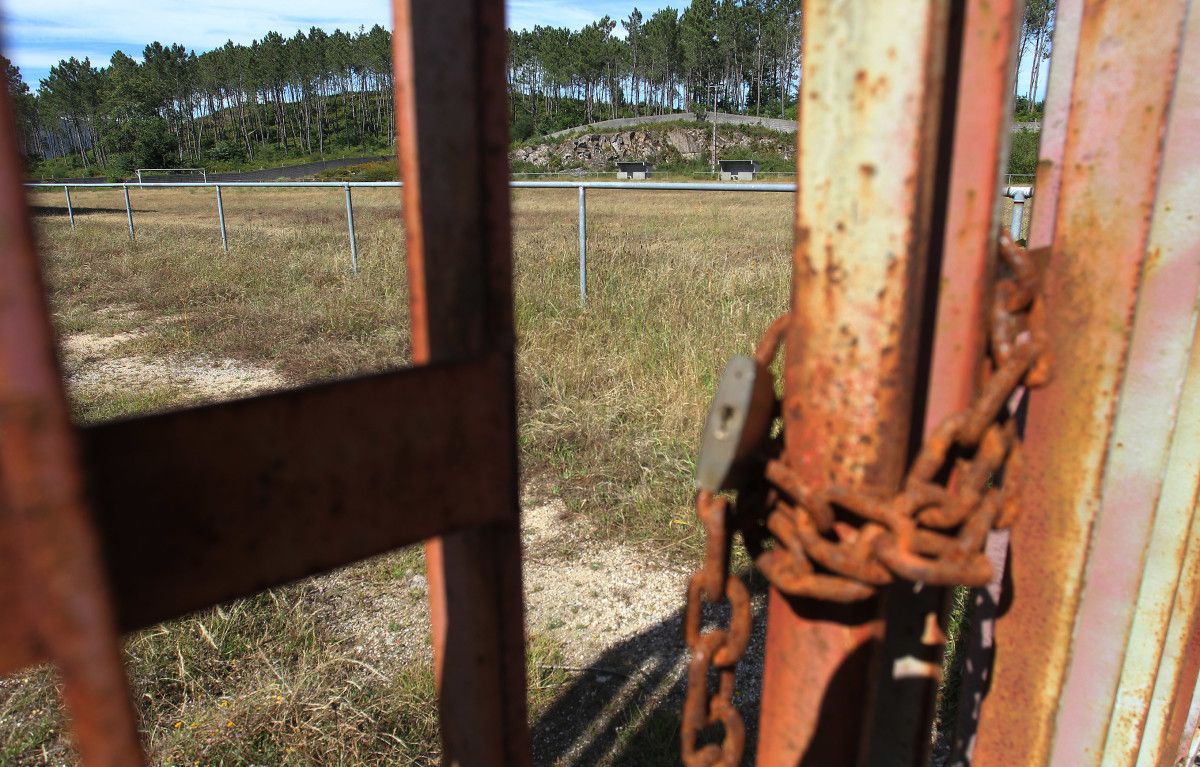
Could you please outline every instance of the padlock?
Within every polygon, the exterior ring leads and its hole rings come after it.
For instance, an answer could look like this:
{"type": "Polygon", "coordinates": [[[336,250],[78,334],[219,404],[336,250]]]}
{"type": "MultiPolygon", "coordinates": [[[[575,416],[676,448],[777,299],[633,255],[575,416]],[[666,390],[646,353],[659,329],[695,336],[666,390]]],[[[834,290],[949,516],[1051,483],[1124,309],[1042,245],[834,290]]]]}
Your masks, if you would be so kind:
{"type": "Polygon", "coordinates": [[[737,355],[730,360],[722,374],[707,418],[697,465],[697,487],[710,492],[737,488],[755,466],[760,449],[767,441],[776,410],[776,398],[773,375],[769,369],[749,356],[737,355]]]}

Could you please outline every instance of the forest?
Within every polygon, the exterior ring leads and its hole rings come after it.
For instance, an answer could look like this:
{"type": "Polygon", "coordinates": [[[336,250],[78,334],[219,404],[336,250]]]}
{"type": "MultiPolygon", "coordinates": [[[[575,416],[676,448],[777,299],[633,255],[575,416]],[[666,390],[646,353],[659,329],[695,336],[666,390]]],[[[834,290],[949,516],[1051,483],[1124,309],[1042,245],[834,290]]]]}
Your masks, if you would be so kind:
{"type": "MultiPolygon", "coordinates": [[[[32,89],[8,59],[0,62],[17,109],[20,145],[32,171],[53,175],[120,175],[141,167],[187,167],[230,168],[390,147],[395,137],[390,31],[378,25],[366,30],[327,32],[317,27],[288,36],[272,31],[246,46],[232,42],[198,54],[180,44],[148,43],[137,58],[117,50],[105,66],[72,57],[61,61],[32,89]]],[[[802,65],[800,0],[691,0],[682,11],[667,7],[646,17],[635,8],[620,21],[606,16],[579,29],[544,26],[509,33],[509,83],[513,139],[523,140],[556,130],[614,117],[716,110],[793,118],[802,65]]],[[[1015,83],[1018,111],[1032,112],[1043,61],[1048,60],[1054,21],[1054,0],[1028,0],[1018,55],[1031,64],[1028,81],[1015,83]]]]}

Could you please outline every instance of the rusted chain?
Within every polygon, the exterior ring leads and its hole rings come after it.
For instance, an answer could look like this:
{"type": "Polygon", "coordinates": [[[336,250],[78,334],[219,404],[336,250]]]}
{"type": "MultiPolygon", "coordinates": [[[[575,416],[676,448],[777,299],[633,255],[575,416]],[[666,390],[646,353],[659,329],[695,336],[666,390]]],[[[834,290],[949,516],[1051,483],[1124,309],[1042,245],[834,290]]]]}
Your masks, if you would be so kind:
{"type": "Polygon", "coordinates": [[[750,593],[740,579],[728,573],[729,543],[728,529],[729,511],[728,501],[701,490],[696,499],[697,513],[707,533],[705,565],[693,575],[689,583],[684,624],[685,639],[691,654],[681,730],[681,757],[686,767],[734,767],[740,763],[744,744],[744,722],[732,702],[736,678],[736,666],[748,644],[751,627],[750,593]],[[729,601],[731,613],[728,628],[702,631],[703,607],[705,603],[715,603],[723,599],[729,601]],[[725,732],[721,744],[700,745],[698,741],[701,731],[720,722],[725,732]],[[716,691],[710,691],[710,674],[714,670],[717,675],[716,691]]]}
{"type": "MultiPolygon", "coordinates": [[[[744,726],[732,703],[736,667],[750,633],[750,605],[744,584],[727,572],[732,531],[739,530],[758,570],[782,593],[839,602],[858,602],[898,579],[935,585],[983,586],[991,580],[992,568],[982,549],[989,530],[1010,527],[1019,516],[1022,467],[1020,439],[1008,406],[1022,390],[1047,383],[1051,364],[1045,335],[1040,287],[1046,252],[1020,249],[1002,234],[999,251],[1006,274],[996,282],[988,323],[989,357],[982,387],[969,407],[945,419],[929,434],[897,493],[883,496],[868,489],[839,485],[813,486],[801,480],[782,456],[782,434],[766,439],[756,458],[760,463],[749,482],[737,488],[736,510],[725,500],[702,490],[695,504],[706,533],[705,563],[689,582],[684,635],[691,654],[681,735],[683,763],[689,767],[739,764],[744,743],[744,726]],[[701,632],[702,606],[725,598],[732,606],[729,628],[701,632]],[[700,732],[720,722],[725,730],[721,744],[698,745],[700,732]],[[712,692],[710,675],[717,673],[717,688],[712,692]]],[[[754,355],[767,377],[791,318],[784,315],[769,325],[754,355]]]]}
{"type": "MultiPolygon", "coordinates": [[[[1046,253],[1019,249],[1005,235],[998,250],[1008,274],[997,282],[989,319],[990,359],[986,378],[971,406],[945,419],[932,431],[909,469],[900,492],[890,496],[874,495],[870,490],[836,485],[817,487],[801,481],[782,458],[767,461],[763,478],[778,493],[766,513],[766,525],[776,545],[768,549],[746,536],[757,566],[776,587],[788,594],[844,602],[861,600],[898,578],[934,585],[984,586],[991,578],[992,567],[981,549],[989,530],[1011,526],[1020,512],[1020,441],[1006,405],[1019,390],[1047,383],[1050,370],[1040,294],[1041,268],[1046,253]]],[[[775,321],[765,334],[755,357],[766,365],[775,358],[786,319],[775,321]]]]}

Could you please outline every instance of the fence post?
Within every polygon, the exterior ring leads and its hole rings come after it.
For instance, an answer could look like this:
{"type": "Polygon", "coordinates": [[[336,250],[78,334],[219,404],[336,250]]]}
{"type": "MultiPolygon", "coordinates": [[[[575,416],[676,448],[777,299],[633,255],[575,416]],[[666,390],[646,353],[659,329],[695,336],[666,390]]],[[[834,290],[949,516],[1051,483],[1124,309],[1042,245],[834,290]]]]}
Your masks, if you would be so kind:
{"type": "Polygon", "coordinates": [[[132,241],[136,241],[129,191],[128,185],[122,185],[126,210],[129,235],[132,241]]]}
{"type": "Polygon", "coordinates": [[[1019,189],[1014,189],[1012,197],[1013,203],[1012,216],[1010,226],[1010,235],[1014,242],[1021,240],[1021,236],[1023,221],[1023,207],[1026,200],[1026,195],[1019,189]]]}
{"type": "Polygon", "coordinates": [[[352,202],[351,186],[347,183],[344,185],[350,246],[352,272],[356,274],[358,270],[356,237],[352,202]]]}
{"type": "Polygon", "coordinates": [[[586,229],[586,187],[578,186],[578,221],[579,243],[579,287],[581,304],[586,305],[587,297],[587,252],[586,229]]]}
{"type": "Polygon", "coordinates": [[[220,184],[215,186],[217,206],[222,244],[224,253],[228,253],[228,245],[225,218],[224,214],[222,192],[220,184]]]}
{"type": "Polygon", "coordinates": [[[75,222],[69,186],[65,185],[63,186],[66,200],[66,204],[70,226],[73,232],[75,229],[75,222]]]}

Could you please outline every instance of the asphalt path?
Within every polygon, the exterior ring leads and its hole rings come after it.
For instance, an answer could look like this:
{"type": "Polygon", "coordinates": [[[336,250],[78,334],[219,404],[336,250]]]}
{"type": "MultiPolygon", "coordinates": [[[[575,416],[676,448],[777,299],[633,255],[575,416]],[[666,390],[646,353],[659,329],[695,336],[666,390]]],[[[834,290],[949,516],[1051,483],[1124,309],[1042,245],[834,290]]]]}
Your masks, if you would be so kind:
{"type": "MultiPolygon", "coordinates": [[[[371,162],[391,160],[395,155],[377,155],[364,157],[332,159],[287,166],[226,173],[209,173],[206,178],[210,182],[239,181],[252,181],[303,180],[325,170],[371,162]]],[[[200,181],[199,176],[177,174],[168,176],[155,176],[144,179],[143,183],[148,184],[178,181],[200,181]]],[[[68,183],[72,184],[111,183],[107,178],[88,177],[84,178],[49,179],[42,180],[43,183],[68,183]]],[[[122,180],[129,183],[138,183],[136,176],[122,180]]]]}

